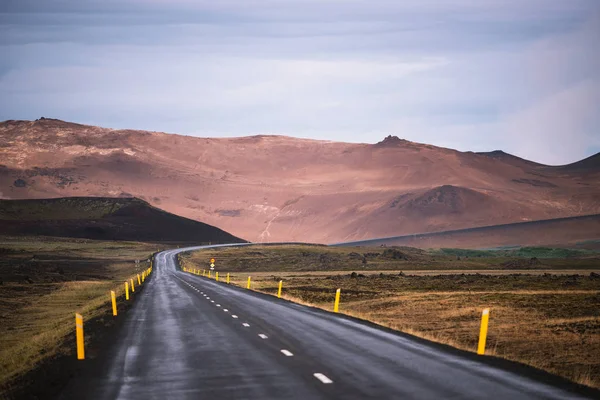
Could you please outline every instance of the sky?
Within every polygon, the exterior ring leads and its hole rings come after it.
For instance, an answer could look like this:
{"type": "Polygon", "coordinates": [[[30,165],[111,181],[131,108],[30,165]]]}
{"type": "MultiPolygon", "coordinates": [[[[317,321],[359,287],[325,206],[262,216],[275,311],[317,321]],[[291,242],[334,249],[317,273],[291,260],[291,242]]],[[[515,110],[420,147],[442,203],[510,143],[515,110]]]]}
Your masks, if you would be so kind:
{"type": "Polygon", "coordinates": [[[139,0],[0,0],[0,120],[48,117],[107,127],[141,129],[207,137],[224,137],[270,134],[348,142],[376,143],[388,135],[464,151],[489,151],[499,149],[538,162],[554,165],[570,163],[600,152],[600,0],[139,0]]]}

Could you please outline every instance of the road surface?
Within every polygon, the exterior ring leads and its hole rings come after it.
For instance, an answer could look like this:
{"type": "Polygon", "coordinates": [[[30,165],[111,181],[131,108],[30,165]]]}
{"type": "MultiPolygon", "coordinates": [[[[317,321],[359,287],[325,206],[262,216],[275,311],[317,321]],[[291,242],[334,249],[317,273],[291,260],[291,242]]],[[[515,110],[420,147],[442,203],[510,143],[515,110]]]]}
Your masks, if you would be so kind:
{"type": "Polygon", "coordinates": [[[60,398],[103,399],[449,399],[570,399],[587,398],[560,387],[519,374],[507,368],[490,365],[479,357],[392,332],[342,316],[303,306],[179,271],[176,266],[176,254],[187,248],[160,252],[155,259],[153,274],[126,316],[116,341],[95,362],[95,368],[75,377],[63,392],[60,398]]]}

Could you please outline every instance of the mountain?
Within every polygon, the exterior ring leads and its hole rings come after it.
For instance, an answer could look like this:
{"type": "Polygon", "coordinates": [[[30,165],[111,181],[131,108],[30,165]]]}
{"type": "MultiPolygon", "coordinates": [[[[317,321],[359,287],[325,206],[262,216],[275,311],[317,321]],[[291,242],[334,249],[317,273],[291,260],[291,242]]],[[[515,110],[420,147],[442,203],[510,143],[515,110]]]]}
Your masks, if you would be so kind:
{"type": "Polygon", "coordinates": [[[391,136],[376,144],[356,144],[259,135],[250,137],[213,139],[135,130],[114,130],[49,119],[33,121],[7,121],[0,123],[0,197],[14,199],[83,196],[139,197],[152,205],[178,215],[208,223],[251,241],[299,241],[329,243],[460,229],[600,213],[600,168],[598,155],[568,166],[545,166],[498,151],[486,153],[463,152],[412,142],[391,136]]]}
{"type": "Polygon", "coordinates": [[[67,198],[23,200],[0,200],[0,235],[54,236],[108,240],[138,241],[145,242],[221,243],[244,242],[238,238],[210,225],[173,215],[151,206],[144,201],[134,198],[107,198],[71,197],[67,198]]]}

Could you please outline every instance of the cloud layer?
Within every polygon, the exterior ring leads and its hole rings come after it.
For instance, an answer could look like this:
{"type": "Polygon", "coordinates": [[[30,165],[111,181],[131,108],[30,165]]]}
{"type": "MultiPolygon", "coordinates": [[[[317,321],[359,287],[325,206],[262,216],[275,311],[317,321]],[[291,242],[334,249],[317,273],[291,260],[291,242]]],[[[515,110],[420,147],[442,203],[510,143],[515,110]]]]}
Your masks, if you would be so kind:
{"type": "Polygon", "coordinates": [[[76,1],[10,0],[0,5],[0,51],[7,56],[0,59],[0,119],[53,117],[106,126],[158,130],[203,136],[236,136],[267,133],[357,142],[374,142],[391,133],[407,139],[465,150],[485,151],[499,148],[523,157],[550,164],[569,163],[600,151],[600,49],[600,4],[595,0],[488,0],[411,1],[319,0],[262,0],[190,1],[182,0],[76,1]]]}

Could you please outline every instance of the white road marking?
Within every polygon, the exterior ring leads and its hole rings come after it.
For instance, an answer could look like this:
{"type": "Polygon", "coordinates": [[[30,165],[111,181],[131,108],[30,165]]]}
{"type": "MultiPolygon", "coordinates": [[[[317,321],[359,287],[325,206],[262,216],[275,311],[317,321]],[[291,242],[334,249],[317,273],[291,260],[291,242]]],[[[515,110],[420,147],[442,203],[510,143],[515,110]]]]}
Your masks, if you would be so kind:
{"type": "Polygon", "coordinates": [[[223,309],[224,312],[228,312],[228,309],[223,309]]]}
{"type": "Polygon", "coordinates": [[[285,349],[282,349],[281,352],[285,355],[289,357],[294,356],[292,355],[294,354],[289,351],[285,349]]]}
{"type": "Polygon", "coordinates": [[[217,307],[221,307],[221,305],[220,304],[216,304],[217,307]]]}
{"type": "Polygon", "coordinates": [[[233,318],[237,319],[239,317],[236,315],[232,315],[232,319],[233,318]]]}
{"type": "Polygon", "coordinates": [[[248,327],[251,326],[247,323],[246,323],[241,324],[245,327],[248,327]]]}
{"type": "Polygon", "coordinates": [[[263,339],[268,339],[268,336],[264,334],[259,334],[257,335],[263,339]]]}
{"type": "Polygon", "coordinates": [[[211,300],[211,303],[215,303],[215,301],[213,300],[211,300]]]}
{"type": "Polygon", "coordinates": [[[313,375],[323,383],[325,384],[329,384],[333,383],[333,381],[323,374],[321,373],[314,373],[313,375]]]}

